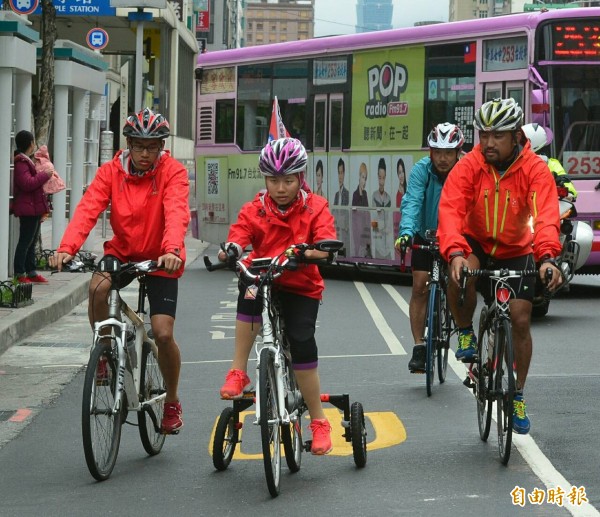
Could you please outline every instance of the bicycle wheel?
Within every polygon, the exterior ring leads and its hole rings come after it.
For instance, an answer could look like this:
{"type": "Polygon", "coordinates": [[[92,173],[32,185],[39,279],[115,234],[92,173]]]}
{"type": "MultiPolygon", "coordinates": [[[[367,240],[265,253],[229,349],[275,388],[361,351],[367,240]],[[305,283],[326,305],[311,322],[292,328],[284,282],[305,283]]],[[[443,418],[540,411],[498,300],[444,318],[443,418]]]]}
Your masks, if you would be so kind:
{"type": "Polygon", "coordinates": [[[362,404],[358,402],[354,402],[351,406],[350,416],[351,438],[354,461],[357,467],[362,468],[366,465],[367,457],[367,434],[365,425],[364,412],[362,404]]]}
{"type": "Polygon", "coordinates": [[[509,320],[503,320],[496,333],[495,346],[498,351],[495,384],[497,396],[497,417],[498,439],[498,452],[503,464],[506,465],[510,458],[512,438],[513,404],[515,393],[515,380],[513,368],[514,363],[511,326],[509,320]]]}
{"type": "Polygon", "coordinates": [[[478,424],[480,437],[483,442],[488,440],[491,425],[493,401],[492,393],[493,389],[492,363],[493,351],[489,348],[491,329],[487,326],[488,314],[488,309],[485,305],[480,312],[478,340],[477,378],[474,383],[475,387],[475,395],[477,406],[478,424]]]}
{"type": "Polygon", "coordinates": [[[297,407],[301,396],[297,386],[293,370],[286,358],[286,369],[288,381],[288,397],[287,410],[291,414],[297,411],[295,415],[293,415],[289,425],[281,425],[281,437],[284,447],[286,462],[290,471],[293,473],[300,471],[303,448],[301,419],[303,411],[301,407],[297,407]]]}
{"type": "Polygon", "coordinates": [[[452,331],[452,318],[447,300],[446,294],[440,286],[439,292],[440,306],[439,312],[440,318],[440,335],[437,344],[437,357],[438,379],[440,383],[445,382],[448,360],[448,352],[450,345],[450,338],[452,331]]]}
{"type": "MultiPolygon", "coordinates": [[[[147,406],[144,410],[138,412],[139,433],[145,451],[150,455],[155,455],[159,453],[163,447],[166,435],[162,434],[161,429],[163,415],[164,399],[147,406]]],[[[143,343],[142,354],[140,388],[140,402],[144,402],[166,393],[166,389],[163,377],[158,364],[157,358],[150,343],[143,343]]]]}
{"type": "Polygon", "coordinates": [[[87,367],[84,383],[82,406],[82,433],[84,453],[88,468],[93,477],[99,481],[106,480],[112,472],[117,458],[121,435],[121,429],[125,407],[117,413],[113,412],[117,382],[117,364],[110,344],[103,344],[97,343],[93,348],[87,367]]]}
{"type": "Polygon", "coordinates": [[[220,471],[227,469],[233,457],[238,440],[239,435],[238,422],[238,417],[232,407],[225,407],[219,417],[215,431],[212,453],[213,464],[216,469],[220,471]]]}
{"type": "Polygon", "coordinates": [[[269,349],[265,348],[261,351],[260,358],[259,375],[260,417],[261,437],[265,475],[269,491],[272,497],[276,497],[279,493],[281,464],[281,456],[279,414],[276,380],[273,356],[269,349]]]}
{"type": "Polygon", "coordinates": [[[427,395],[431,396],[435,372],[435,365],[437,346],[437,342],[439,335],[439,296],[438,285],[434,283],[430,285],[426,317],[426,385],[427,395]]]}

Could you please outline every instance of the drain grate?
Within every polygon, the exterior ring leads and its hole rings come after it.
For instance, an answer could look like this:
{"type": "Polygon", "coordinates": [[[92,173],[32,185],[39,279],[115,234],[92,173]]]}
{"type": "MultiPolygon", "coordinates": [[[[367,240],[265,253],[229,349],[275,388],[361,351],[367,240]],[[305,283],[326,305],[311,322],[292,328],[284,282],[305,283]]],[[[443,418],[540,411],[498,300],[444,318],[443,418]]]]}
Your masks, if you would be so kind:
{"type": "Polygon", "coordinates": [[[17,412],[13,410],[11,411],[0,411],[0,422],[5,421],[7,421],[17,412]]]}
{"type": "Polygon", "coordinates": [[[19,345],[22,346],[34,347],[53,348],[85,348],[90,346],[90,343],[72,342],[24,342],[19,345]]]}

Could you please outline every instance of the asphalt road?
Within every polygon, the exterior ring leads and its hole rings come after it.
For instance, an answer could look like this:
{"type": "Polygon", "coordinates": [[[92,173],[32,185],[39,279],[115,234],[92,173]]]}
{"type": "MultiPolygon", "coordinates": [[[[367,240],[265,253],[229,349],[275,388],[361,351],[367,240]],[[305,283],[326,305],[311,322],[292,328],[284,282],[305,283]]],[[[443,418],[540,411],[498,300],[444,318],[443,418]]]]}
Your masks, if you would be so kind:
{"type": "Polygon", "coordinates": [[[408,374],[407,364],[412,344],[407,313],[410,285],[388,278],[329,278],[319,317],[317,336],[323,392],[349,393],[351,401],[360,401],[366,411],[369,447],[367,467],[356,469],[349,446],[341,439],[340,414],[330,406],[326,408],[335,432],[333,453],[324,458],[304,454],[301,471],[291,475],[284,465],[280,497],[272,499],[267,491],[260,452],[259,428],[253,426],[251,414],[244,419],[243,440],[228,470],[219,473],[213,467],[210,452],[215,421],[226,404],[217,394],[232,355],[236,292],[236,278],[229,272],[207,273],[200,260],[191,265],[181,284],[176,334],[183,356],[180,389],[186,427],[179,436],[168,437],[161,455],[146,457],[134,426],[125,426],[117,464],[110,480],[98,484],[88,473],[83,456],[80,425],[83,370],[90,340],[84,305],[0,356],[0,370],[16,373],[13,396],[18,406],[32,408],[33,413],[21,423],[0,422],[0,463],[3,472],[0,487],[0,516],[126,515],[258,515],[282,513],[289,516],[326,513],[332,516],[395,515],[519,515],[600,515],[599,438],[597,390],[599,375],[595,358],[600,287],[598,277],[578,277],[569,294],[552,300],[548,316],[534,323],[534,356],[526,391],[532,434],[516,441],[509,464],[505,468],[497,458],[495,426],[486,444],[479,439],[474,397],[463,385],[464,366],[450,358],[447,382],[435,385],[431,398],[426,395],[424,376],[408,374]]]}

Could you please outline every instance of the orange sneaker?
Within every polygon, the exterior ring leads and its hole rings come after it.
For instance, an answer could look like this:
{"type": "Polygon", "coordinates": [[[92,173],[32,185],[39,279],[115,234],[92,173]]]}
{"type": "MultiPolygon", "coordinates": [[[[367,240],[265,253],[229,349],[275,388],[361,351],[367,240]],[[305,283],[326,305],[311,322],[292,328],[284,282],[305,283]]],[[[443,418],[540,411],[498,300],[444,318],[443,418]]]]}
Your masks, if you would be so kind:
{"type": "Polygon", "coordinates": [[[246,372],[238,369],[231,369],[226,376],[225,383],[220,390],[221,398],[229,400],[241,398],[245,389],[251,382],[246,372]]]}
{"type": "Polygon", "coordinates": [[[309,427],[311,430],[313,435],[311,449],[311,453],[314,455],[325,455],[332,451],[331,432],[331,426],[327,419],[313,419],[309,427]]]}

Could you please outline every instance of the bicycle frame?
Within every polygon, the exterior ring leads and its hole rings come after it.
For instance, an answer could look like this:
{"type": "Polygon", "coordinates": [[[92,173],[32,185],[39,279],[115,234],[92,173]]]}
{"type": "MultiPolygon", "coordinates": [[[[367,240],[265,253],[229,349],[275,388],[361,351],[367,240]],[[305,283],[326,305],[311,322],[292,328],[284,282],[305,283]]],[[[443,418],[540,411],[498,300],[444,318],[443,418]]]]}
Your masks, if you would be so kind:
{"type": "Polygon", "coordinates": [[[139,398],[141,375],[140,363],[142,355],[142,347],[145,342],[149,343],[155,353],[158,351],[155,342],[147,334],[142,316],[145,293],[141,285],[138,300],[138,312],[134,311],[120,296],[118,289],[112,287],[109,293],[109,319],[94,323],[94,345],[107,337],[100,332],[107,327],[121,330],[113,338],[116,345],[117,359],[117,388],[112,412],[115,414],[122,410],[124,392],[128,403],[127,410],[139,412],[152,405],[160,403],[166,396],[166,392],[140,404],[139,398]],[[135,344],[133,353],[129,352],[126,342],[129,330],[135,332],[135,344]],[[121,321],[121,311],[131,323],[133,327],[126,321],[121,321]],[[126,363],[129,357],[129,365],[126,363]]]}
{"type": "MultiPolygon", "coordinates": [[[[262,312],[263,330],[263,334],[262,343],[257,341],[255,344],[255,351],[257,359],[256,375],[258,380],[261,352],[265,347],[273,354],[276,377],[276,382],[279,413],[279,421],[270,423],[276,423],[280,425],[288,425],[292,421],[294,417],[290,415],[285,403],[285,391],[283,370],[285,361],[283,355],[281,336],[273,330],[279,331],[278,324],[279,313],[275,312],[274,321],[271,320],[271,288],[270,281],[268,280],[263,283],[261,288],[263,308],[262,312]]],[[[260,399],[261,395],[257,381],[256,400],[255,425],[260,425],[261,421],[260,406],[260,399]]]]}

